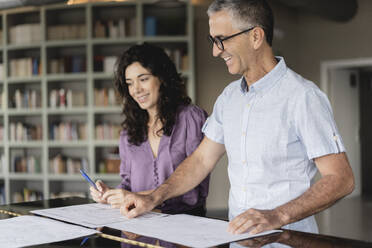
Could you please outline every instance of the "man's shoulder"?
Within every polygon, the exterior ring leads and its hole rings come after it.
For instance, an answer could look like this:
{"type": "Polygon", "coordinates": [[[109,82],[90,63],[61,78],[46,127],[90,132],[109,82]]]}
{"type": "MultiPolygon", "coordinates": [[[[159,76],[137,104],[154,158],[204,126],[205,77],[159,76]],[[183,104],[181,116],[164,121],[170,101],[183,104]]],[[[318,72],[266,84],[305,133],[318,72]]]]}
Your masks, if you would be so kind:
{"type": "Polygon", "coordinates": [[[287,92],[291,92],[290,95],[305,93],[309,91],[321,91],[317,85],[313,82],[305,78],[299,74],[290,69],[289,68],[286,76],[285,85],[288,87],[287,92]]]}
{"type": "Polygon", "coordinates": [[[224,89],[221,95],[230,95],[237,91],[238,90],[242,89],[241,88],[242,77],[229,83],[224,89]]]}

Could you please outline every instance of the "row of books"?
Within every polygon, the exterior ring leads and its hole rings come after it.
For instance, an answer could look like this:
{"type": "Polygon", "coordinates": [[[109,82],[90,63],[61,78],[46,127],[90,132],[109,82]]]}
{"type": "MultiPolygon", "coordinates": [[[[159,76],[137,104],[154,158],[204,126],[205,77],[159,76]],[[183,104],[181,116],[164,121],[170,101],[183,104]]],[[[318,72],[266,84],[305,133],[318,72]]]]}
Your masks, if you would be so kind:
{"type": "Polygon", "coordinates": [[[97,38],[121,38],[129,36],[136,36],[136,19],[134,18],[122,18],[118,20],[112,20],[104,21],[98,20],[95,22],[94,29],[94,37],[97,38]]]}
{"type": "Polygon", "coordinates": [[[118,105],[118,101],[116,96],[115,91],[113,88],[104,88],[100,89],[96,88],[94,90],[94,105],[97,106],[107,107],[108,106],[116,106],[118,105]]]}
{"type": "Polygon", "coordinates": [[[31,155],[27,156],[15,156],[12,160],[12,168],[11,166],[12,172],[27,173],[40,173],[41,171],[41,164],[40,157],[32,156],[34,155],[31,155]]]}
{"type": "Polygon", "coordinates": [[[35,43],[40,42],[42,37],[41,30],[41,26],[38,22],[37,24],[22,24],[10,27],[9,33],[10,37],[9,38],[9,42],[12,44],[22,44],[35,43]]]}
{"type": "Polygon", "coordinates": [[[85,158],[76,158],[64,156],[60,154],[59,154],[54,157],[49,159],[49,169],[50,173],[55,174],[75,174],[79,173],[79,170],[82,169],[87,172],[89,171],[88,160],[85,158]]]}
{"type": "Polygon", "coordinates": [[[41,65],[40,58],[34,57],[35,58],[27,57],[25,58],[21,58],[11,59],[10,62],[10,77],[27,77],[31,76],[40,75],[41,71],[41,65]]]}
{"type": "Polygon", "coordinates": [[[74,24],[70,25],[63,25],[49,26],[47,29],[47,36],[49,40],[57,40],[78,39],[85,39],[86,37],[86,25],[84,24],[74,24]]]}
{"type": "Polygon", "coordinates": [[[95,56],[94,57],[94,71],[97,72],[102,72],[113,75],[116,61],[117,61],[118,57],[114,56],[103,56],[97,55],[95,56]]]}
{"type": "Polygon", "coordinates": [[[101,173],[109,173],[118,174],[120,171],[120,158],[118,154],[108,154],[105,158],[100,161],[98,165],[98,172],[101,173]]]}
{"type": "Polygon", "coordinates": [[[13,141],[24,141],[37,140],[41,140],[42,138],[42,128],[41,124],[35,125],[28,124],[20,122],[11,122],[10,125],[10,140],[13,141]]]}
{"type": "Polygon", "coordinates": [[[40,91],[32,89],[26,89],[24,90],[16,89],[13,98],[11,102],[10,107],[19,109],[22,108],[36,108],[41,106],[41,100],[40,91]]]}
{"type": "Polygon", "coordinates": [[[187,53],[186,53],[181,49],[178,48],[174,49],[165,48],[165,51],[174,63],[178,71],[187,71],[189,68],[189,59],[187,53]]]}
{"type": "Polygon", "coordinates": [[[52,123],[49,128],[49,140],[69,141],[76,140],[74,141],[81,140],[86,140],[87,138],[87,127],[86,123],[70,122],[62,122],[58,123],[52,123]]]}
{"type": "Polygon", "coordinates": [[[119,139],[120,136],[121,126],[117,124],[107,123],[102,123],[104,124],[99,124],[95,126],[95,131],[96,139],[99,140],[115,140],[119,139]]]}
{"type": "Polygon", "coordinates": [[[53,74],[62,73],[76,73],[85,72],[86,70],[86,61],[85,56],[81,55],[74,55],[72,56],[64,56],[60,58],[54,58],[50,59],[49,66],[49,73],[53,74]]]}
{"type": "Polygon", "coordinates": [[[54,89],[49,92],[49,103],[51,108],[64,108],[69,107],[67,108],[85,106],[86,104],[86,100],[85,93],[84,91],[67,89],[62,88],[60,89],[54,89]]]}
{"type": "Polygon", "coordinates": [[[43,195],[41,191],[25,188],[24,187],[23,192],[14,192],[12,195],[12,201],[13,203],[17,203],[21,202],[30,201],[43,200],[43,195]]]}

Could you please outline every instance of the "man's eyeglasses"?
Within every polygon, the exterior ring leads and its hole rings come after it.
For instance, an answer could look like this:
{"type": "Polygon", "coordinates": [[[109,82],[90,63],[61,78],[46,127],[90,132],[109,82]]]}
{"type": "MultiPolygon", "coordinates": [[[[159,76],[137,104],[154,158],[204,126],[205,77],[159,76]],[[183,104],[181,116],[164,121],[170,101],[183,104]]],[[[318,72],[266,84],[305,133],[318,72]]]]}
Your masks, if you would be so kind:
{"type": "Polygon", "coordinates": [[[225,41],[232,38],[244,33],[248,32],[255,28],[256,27],[252,27],[250,28],[237,33],[223,38],[218,37],[213,37],[210,35],[208,35],[208,39],[212,44],[213,47],[214,42],[218,48],[222,51],[224,51],[224,48],[223,41],[225,41]]]}

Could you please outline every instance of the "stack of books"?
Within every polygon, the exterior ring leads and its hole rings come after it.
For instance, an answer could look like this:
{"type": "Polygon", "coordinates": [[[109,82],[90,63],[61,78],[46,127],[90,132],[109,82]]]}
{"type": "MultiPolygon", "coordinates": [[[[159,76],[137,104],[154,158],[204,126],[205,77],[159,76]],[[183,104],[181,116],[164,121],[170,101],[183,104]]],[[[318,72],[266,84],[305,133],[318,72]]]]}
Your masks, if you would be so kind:
{"type": "Polygon", "coordinates": [[[23,192],[14,192],[12,195],[12,201],[13,203],[17,203],[27,201],[32,201],[41,200],[43,199],[43,195],[41,191],[25,188],[24,187],[23,192]]]}
{"type": "Polygon", "coordinates": [[[42,34],[41,33],[41,26],[38,22],[37,24],[23,24],[10,27],[9,34],[10,35],[9,40],[11,44],[23,44],[36,43],[41,41],[42,34]]]}
{"type": "Polygon", "coordinates": [[[25,58],[18,58],[10,59],[10,77],[29,77],[31,76],[40,75],[41,71],[41,65],[40,58],[35,58],[27,57],[25,58]]]}
{"type": "Polygon", "coordinates": [[[13,141],[24,141],[37,140],[41,140],[42,138],[42,128],[41,124],[35,125],[28,124],[20,122],[11,122],[10,125],[10,140],[13,141]]]}
{"type": "Polygon", "coordinates": [[[95,22],[94,29],[94,37],[97,38],[123,38],[129,36],[136,36],[136,19],[134,18],[122,18],[118,20],[112,20],[104,21],[98,20],[95,22]]]}
{"type": "Polygon", "coordinates": [[[110,123],[102,123],[104,124],[100,124],[96,125],[95,129],[96,139],[99,140],[118,140],[120,136],[121,126],[122,125],[110,123]]]}
{"type": "Polygon", "coordinates": [[[18,173],[40,173],[41,171],[41,167],[40,158],[32,155],[24,157],[25,156],[15,156],[12,160],[12,171],[18,173]]]}
{"type": "Polygon", "coordinates": [[[78,158],[63,156],[59,154],[54,157],[49,159],[49,172],[52,174],[77,174],[79,173],[79,169],[83,169],[84,171],[88,171],[89,167],[88,164],[88,160],[85,158],[78,158]]]}
{"type": "Polygon", "coordinates": [[[85,39],[86,37],[86,28],[85,24],[74,24],[72,25],[63,25],[49,26],[47,30],[48,40],[59,40],[78,39],[85,39]]]}
{"type": "Polygon", "coordinates": [[[81,55],[74,55],[72,56],[65,56],[61,58],[54,58],[50,59],[49,66],[49,73],[53,74],[64,73],[78,73],[85,72],[86,70],[86,63],[85,56],[81,55]]]}
{"type": "Polygon", "coordinates": [[[14,107],[18,109],[23,108],[36,108],[41,106],[41,99],[40,92],[36,90],[24,90],[16,89],[11,103],[11,107],[14,107]]]}
{"type": "Polygon", "coordinates": [[[118,106],[118,98],[115,93],[115,90],[112,88],[104,88],[100,89],[96,88],[94,90],[94,105],[97,106],[105,107],[110,106],[118,106]]]}
{"type": "Polygon", "coordinates": [[[49,95],[49,99],[50,107],[53,108],[64,108],[81,107],[86,105],[85,93],[84,91],[76,90],[66,89],[60,88],[62,89],[54,89],[50,91],[49,95]]]}
{"type": "Polygon", "coordinates": [[[54,123],[50,124],[49,131],[49,140],[70,141],[75,140],[75,141],[79,140],[83,140],[87,139],[87,127],[86,123],[68,122],[62,122],[58,123],[54,123]]]}

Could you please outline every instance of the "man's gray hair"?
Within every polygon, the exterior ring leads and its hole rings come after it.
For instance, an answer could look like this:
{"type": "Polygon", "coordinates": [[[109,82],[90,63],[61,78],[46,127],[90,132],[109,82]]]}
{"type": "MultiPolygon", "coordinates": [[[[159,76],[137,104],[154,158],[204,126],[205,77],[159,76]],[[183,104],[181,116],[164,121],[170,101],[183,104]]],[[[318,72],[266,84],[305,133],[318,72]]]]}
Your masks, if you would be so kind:
{"type": "Polygon", "coordinates": [[[272,43],[274,23],[272,10],[266,0],[214,0],[208,8],[207,13],[209,17],[215,13],[223,10],[228,12],[231,17],[233,27],[242,30],[247,29],[251,27],[260,27],[264,30],[267,42],[271,47],[272,43]]]}

